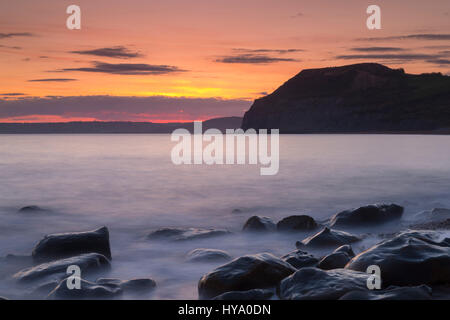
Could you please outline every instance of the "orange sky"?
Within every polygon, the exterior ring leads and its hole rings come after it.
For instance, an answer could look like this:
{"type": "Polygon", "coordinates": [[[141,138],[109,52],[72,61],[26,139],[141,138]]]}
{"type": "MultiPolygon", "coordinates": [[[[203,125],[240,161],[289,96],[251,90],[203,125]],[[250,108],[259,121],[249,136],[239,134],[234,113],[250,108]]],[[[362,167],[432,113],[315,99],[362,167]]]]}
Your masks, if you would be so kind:
{"type": "MultiPolygon", "coordinates": [[[[450,73],[450,2],[446,0],[424,1],[420,0],[374,1],[348,0],[344,1],[254,0],[192,0],[130,0],[126,1],[110,0],[41,0],[37,1],[15,0],[0,2],[0,98],[9,102],[16,99],[35,99],[47,96],[123,96],[143,97],[154,96],[232,99],[249,101],[270,92],[303,69],[363,62],[379,62],[394,67],[402,67],[411,73],[438,71],[450,73]],[[367,30],[366,25],[366,7],[371,4],[378,4],[382,11],[382,30],[367,30]],[[67,30],[66,25],[66,7],[71,4],[80,5],[82,14],[82,30],[67,30]],[[130,56],[121,58],[85,52],[110,48],[130,56]],[[153,70],[162,66],[164,71],[156,74],[153,70]]],[[[225,115],[242,115],[247,105],[241,104],[225,112],[212,104],[210,112],[187,112],[188,116],[182,115],[181,109],[165,113],[162,107],[140,112],[144,121],[171,121],[225,115]]],[[[62,114],[23,112],[19,114],[0,112],[0,121],[65,121],[79,119],[92,119],[105,120],[93,113],[89,114],[77,112],[75,104],[73,113],[62,114]]],[[[15,106],[2,101],[0,110],[15,106]]],[[[130,120],[130,116],[124,115],[123,120],[130,120]]],[[[131,119],[139,119],[136,112],[131,119]]]]}

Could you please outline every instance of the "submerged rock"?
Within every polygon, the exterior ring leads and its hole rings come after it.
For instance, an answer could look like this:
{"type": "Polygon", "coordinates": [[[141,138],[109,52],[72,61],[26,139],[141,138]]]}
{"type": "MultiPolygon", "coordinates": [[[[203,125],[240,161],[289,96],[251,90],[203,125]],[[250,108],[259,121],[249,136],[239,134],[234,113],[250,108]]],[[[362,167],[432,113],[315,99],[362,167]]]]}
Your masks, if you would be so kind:
{"type": "Polygon", "coordinates": [[[246,231],[260,232],[261,231],[272,231],[276,229],[276,225],[275,224],[270,218],[266,217],[253,216],[247,220],[243,227],[243,230],[246,231]]]}
{"type": "Polygon", "coordinates": [[[384,241],[357,255],[347,264],[346,269],[366,272],[367,266],[374,265],[380,266],[381,271],[382,286],[386,287],[391,285],[404,286],[411,286],[425,284],[430,285],[437,284],[450,283],[450,238],[438,241],[440,234],[432,231],[407,231],[401,233],[393,238],[384,241]]]}
{"type": "Polygon", "coordinates": [[[231,260],[231,256],[226,252],[222,250],[212,249],[207,249],[199,248],[191,251],[187,254],[187,261],[192,262],[217,262],[215,261],[223,262],[231,260]]]}
{"type": "Polygon", "coordinates": [[[287,262],[291,265],[297,269],[299,269],[305,267],[314,267],[318,265],[319,260],[312,255],[307,253],[307,252],[300,250],[296,250],[280,258],[283,260],[287,262]]]}
{"type": "Polygon", "coordinates": [[[334,252],[322,258],[319,262],[317,267],[323,270],[329,270],[333,269],[344,268],[346,265],[355,255],[350,245],[343,245],[335,250],[334,252]]]}
{"type": "Polygon", "coordinates": [[[336,247],[356,242],[362,239],[358,237],[346,232],[334,230],[326,227],[324,229],[313,235],[301,241],[296,243],[297,246],[300,250],[303,246],[320,247],[336,247]]]}
{"type": "Polygon", "coordinates": [[[112,278],[100,278],[95,282],[100,285],[116,285],[120,287],[124,292],[139,293],[147,292],[152,291],[156,287],[156,283],[153,279],[143,278],[139,279],[123,280],[112,278]]]}
{"type": "Polygon", "coordinates": [[[69,289],[67,285],[67,279],[65,279],[48,295],[48,299],[99,299],[112,298],[121,294],[122,294],[122,290],[120,286],[115,284],[104,284],[102,285],[81,279],[81,285],[80,289],[69,289]]]}
{"type": "Polygon", "coordinates": [[[330,221],[330,226],[334,227],[339,226],[358,226],[362,227],[380,224],[392,221],[401,218],[404,210],[404,208],[398,205],[394,204],[378,204],[374,205],[370,205],[361,207],[354,209],[346,210],[338,213],[333,216],[330,221]]]}
{"type": "Polygon", "coordinates": [[[282,281],[278,288],[278,293],[281,299],[298,300],[336,300],[340,298],[346,293],[357,290],[367,290],[367,280],[370,274],[344,269],[338,269],[326,271],[316,268],[302,268],[282,281]]]}
{"type": "Polygon", "coordinates": [[[384,290],[358,290],[349,292],[340,298],[340,300],[431,300],[432,289],[424,284],[420,286],[412,287],[390,287],[384,290]]]}
{"type": "Polygon", "coordinates": [[[213,298],[213,300],[238,300],[242,301],[259,300],[267,300],[271,298],[274,294],[274,292],[270,290],[264,289],[251,289],[253,290],[243,291],[235,291],[227,292],[213,298]]]}
{"type": "Polygon", "coordinates": [[[284,278],[296,271],[296,269],[286,262],[268,253],[242,256],[224,265],[217,268],[211,272],[203,276],[198,283],[199,298],[211,298],[230,291],[246,291],[252,289],[266,288],[275,286],[284,278]]]}
{"type": "Polygon", "coordinates": [[[35,205],[29,205],[31,206],[26,206],[19,209],[18,212],[21,213],[32,213],[47,212],[50,210],[47,210],[35,205]]]}
{"type": "Polygon", "coordinates": [[[316,229],[318,226],[316,222],[312,217],[305,215],[293,215],[295,216],[291,216],[284,218],[277,223],[277,229],[280,231],[306,231],[316,229]]]}
{"type": "Polygon", "coordinates": [[[98,253],[110,259],[111,259],[111,255],[109,239],[109,231],[105,226],[96,230],[84,232],[79,232],[55,234],[51,234],[44,237],[34,248],[32,254],[33,258],[37,261],[47,261],[69,257],[76,255],[88,253],[98,253]]]}
{"type": "Polygon", "coordinates": [[[110,261],[104,256],[97,253],[90,253],[54,261],[37,265],[23,270],[16,273],[13,277],[19,281],[27,281],[42,280],[51,275],[55,279],[60,279],[66,277],[67,268],[72,265],[76,265],[81,268],[82,275],[90,272],[104,270],[110,267],[110,261]]]}
{"type": "Polygon", "coordinates": [[[195,228],[163,228],[155,231],[149,234],[147,238],[151,240],[162,240],[181,241],[190,240],[201,239],[220,236],[231,234],[232,233],[226,230],[217,229],[195,228]]]}

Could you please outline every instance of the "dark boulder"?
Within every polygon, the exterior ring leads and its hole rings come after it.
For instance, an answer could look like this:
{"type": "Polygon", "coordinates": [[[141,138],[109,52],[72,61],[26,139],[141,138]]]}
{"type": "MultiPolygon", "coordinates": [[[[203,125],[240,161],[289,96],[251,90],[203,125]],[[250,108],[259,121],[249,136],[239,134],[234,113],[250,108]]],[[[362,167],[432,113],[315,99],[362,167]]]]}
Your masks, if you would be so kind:
{"type": "Polygon", "coordinates": [[[382,284],[385,287],[392,285],[403,286],[412,286],[424,284],[430,285],[450,283],[450,237],[440,241],[440,234],[432,231],[407,231],[400,234],[391,239],[385,240],[354,257],[346,266],[347,269],[365,272],[369,266],[376,265],[380,267],[382,284]]]}
{"type": "Polygon", "coordinates": [[[53,277],[53,279],[61,279],[66,277],[67,268],[72,265],[76,265],[80,268],[83,275],[90,272],[101,271],[110,268],[110,261],[103,255],[96,253],[90,253],[59,260],[58,260],[37,265],[23,270],[16,273],[13,277],[19,281],[26,281],[45,280],[48,276],[53,277]]]}
{"type": "Polygon", "coordinates": [[[367,280],[369,276],[367,273],[360,272],[344,269],[338,269],[326,271],[316,268],[302,268],[290,276],[285,279],[280,283],[277,291],[281,299],[296,300],[336,300],[340,298],[346,293],[357,290],[367,290],[367,280]]]}
{"type": "Polygon", "coordinates": [[[355,254],[351,246],[352,245],[342,245],[342,246],[338,248],[333,252],[336,253],[341,253],[339,252],[345,253],[351,258],[352,258],[356,255],[355,254]]]}
{"type": "Polygon", "coordinates": [[[384,290],[357,290],[349,292],[340,298],[340,300],[431,300],[432,289],[424,284],[420,286],[412,287],[396,287],[392,286],[384,290]]]}
{"type": "Polygon", "coordinates": [[[283,260],[287,262],[297,269],[299,269],[305,267],[314,267],[318,265],[319,260],[312,255],[307,253],[307,252],[300,250],[296,250],[280,258],[283,260]]]}
{"type": "Polygon", "coordinates": [[[216,229],[194,228],[163,228],[152,232],[147,236],[147,239],[152,240],[160,240],[181,241],[201,239],[227,235],[232,234],[226,230],[216,229]]]}
{"type": "Polygon", "coordinates": [[[284,278],[296,271],[296,269],[286,262],[268,253],[260,253],[262,254],[248,255],[237,258],[205,275],[200,280],[198,286],[199,297],[208,299],[230,291],[246,291],[251,289],[266,288],[275,286],[284,278]]]}
{"type": "Polygon", "coordinates": [[[297,246],[300,250],[303,246],[320,247],[336,247],[356,242],[362,239],[358,237],[346,232],[334,230],[326,227],[324,229],[313,235],[301,241],[296,243],[297,246]]]}
{"type": "Polygon", "coordinates": [[[267,300],[271,298],[274,294],[275,293],[271,290],[263,289],[251,289],[253,290],[243,291],[237,291],[227,292],[213,298],[212,300],[234,300],[238,301],[263,300],[267,300]]]}
{"type": "Polygon", "coordinates": [[[266,217],[253,216],[247,220],[243,227],[243,230],[246,231],[258,232],[263,231],[272,231],[276,229],[276,225],[275,224],[270,218],[266,217]]]}
{"type": "Polygon", "coordinates": [[[81,279],[81,289],[69,289],[67,283],[67,279],[65,279],[46,297],[49,299],[64,299],[68,300],[75,299],[73,300],[88,299],[103,299],[112,298],[122,294],[122,290],[119,285],[113,284],[104,284],[102,285],[81,279]]]}
{"type": "Polygon", "coordinates": [[[404,208],[398,205],[394,204],[378,204],[374,205],[370,205],[361,207],[354,209],[346,210],[338,213],[333,216],[330,221],[330,226],[336,227],[337,226],[354,226],[365,227],[384,223],[392,221],[401,218],[404,210],[404,208]]]}
{"type": "Polygon", "coordinates": [[[295,216],[291,216],[284,218],[277,223],[277,227],[278,231],[307,231],[312,230],[317,228],[318,226],[316,222],[312,217],[305,215],[293,215],[295,216]]]}
{"type": "Polygon", "coordinates": [[[105,226],[96,230],[84,232],[79,232],[55,234],[51,234],[44,237],[34,248],[32,253],[33,259],[40,262],[54,260],[69,257],[76,255],[88,253],[98,253],[110,259],[111,259],[111,255],[109,239],[109,231],[105,226]]]}
{"type": "Polygon", "coordinates": [[[125,293],[129,292],[134,293],[140,293],[152,291],[156,287],[156,283],[153,279],[143,278],[139,279],[123,280],[112,278],[100,278],[95,282],[100,285],[116,285],[120,287],[125,293]]]}
{"type": "Polygon", "coordinates": [[[231,256],[226,252],[222,250],[212,249],[207,249],[199,248],[191,251],[187,254],[187,261],[192,262],[225,262],[231,260],[231,256]]]}
{"type": "Polygon", "coordinates": [[[344,268],[346,265],[355,255],[350,245],[343,245],[335,250],[334,252],[322,258],[319,262],[317,267],[323,270],[329,270],[333,269],[344,268]]]}

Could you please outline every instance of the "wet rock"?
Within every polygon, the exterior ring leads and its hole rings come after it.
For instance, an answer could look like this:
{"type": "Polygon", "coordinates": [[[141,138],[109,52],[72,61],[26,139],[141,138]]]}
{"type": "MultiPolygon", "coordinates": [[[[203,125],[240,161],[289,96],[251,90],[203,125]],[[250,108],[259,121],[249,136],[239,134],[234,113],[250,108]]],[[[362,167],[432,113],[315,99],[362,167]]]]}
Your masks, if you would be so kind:
{"type": "Polygon", "coordinates": [[[213,300],[238,300],[242,301],[259,300],[267,300],[271,298],[274,294],[273,291],[265,289],[251,289],[253,290],[243,291],[237,291],[227,292],[213,298],[213,300]]]}
{"type": "Polygon", "coordinates": [[[76,265],[81,268],[82,275],[91,272],[104,270],[110,268],[110,261],[104,256],[97,253],[90,253],[68,258],[45,263],[25,269],[16,273],[13,277],[19,281],[27,281],[44,280],[49,276],[53,277],[53,279],[61,279],[66,277],[67,268],[72,265],[76,265]]]}
{"type": "Polygon", "coordinates": [[[243,230],[246,231],[260,232],[261,231],[272,231],[276,229],[276,225],[275,224],[270,218],[266,217],[253,216],[247,220],[243,227],[243,230]]]}
{"type": "Polygon", "coordinates": [[[88,253],[98,253],[110,259],[111,259],[111,255],[109,239],[109,231],[105,226],[96,230],[84,232],[79,232],[55,234],[51,234],[44,237],[34,248],[32,253],[33,259],[40,262],[47,261],[69,257],[76,255],[88,253]]]}
{"type": "Polygon", "coordinates": [[[385,240],[354,257],[346,266],[347,269],[365,272],[370,265],[376,265],[380,267],[381,273],[382,285],[385,287],[392,285],[403,286],[411,286],[425,284],[429,285],[445,283],[450,283],[450,237],[440,241],[440,233],[431,231],[408,231],[403,232],[391,239],[385,240]]]}
{"type": "Polygon", "coordinates": [[[69,289],[67,285],[67,279],[65,279],[48,295],[48,299],[68,299],[66,300],[74,299],[103,299],[112,298],[122,294],[122,290],[119,285],[113,284],[104,284],[102,285],[81,279],[81,285],[80,289],[69,289]]]}
{"type": "Polygon", "coordinates": [[[411,229],[431,230],[449,230],[450,228],[450,219],[445,219],[447,220],[439,221],[434,221],[421,223],[410,226],[411,229]]]}
{"type": "Polygon", "coordinates": [[[151,240],[159,240],[182,241],[189,240],[202,239],[220,236],[231,234],[228,230],[215,229],[193,228],[163,228],[155,231],[149,234],[147,238],[151,240]]]}
{"type": "Polygon", "coordinates": [[[231,260],[231,256],[226,252],[221,250],[213,249],[207,249],[199,248],[191,251],[187,254],[187,261],[192,262],[225,262],[231,260]]]}
{"type": "Polygon", "coordinates": [[[278,294],[281,299],[296,300],[337,300],[347,293],[356,290],[367,290],[367,280],[369,276],[367,273],[360,272],[344,269],[338,269],[326,271],[316,268],[302,268],[292,275],[281,281],[278,288],[278,294]]]}
{"type": "Polygon", "coordinates": [[[152,291],[156,287],[156,283],[153,279],[143,278],[139,279],[123,280],[111,278],[100,278],[95,282],[100,285],[116,285],[120,287],[124,292],[139,293],[147,292],[152,291]]]}
{"type": "Polygon", "coordinates": [[[8,300],[8,299],[2,296],[0,296],[0,300],[8,300]]]}
{"type": "Polygon", "coordinates": [[[360,227],[376,225],[392,221],[401,218],[404,210],[404,208],[398,205],[394,204],[377,204],[375,205],[369,205],[354,209],[346,210],[338,213],[333,216],[330,221],[330,226],[360,226],[360,227]]]}
{"type": "Polygon", "coordinates": [[[29,205],[31,206],[26,206],[19,209],[18,212],[21,213],[41,213],[50,211],[35,205],[29,205]]]}
{"type": "Polygon", "coordinates": [[[340,298],[340,300],[431,300],[432,289],[424,284],[420,286],[412,287],[390,287],[384,290],[358,290],[349,292],[340,298]]]}
{"type": "Polygon", "coordinates": [[[301,250],[297,250],[295,251],[290,253],[282,257],[281,259],[287,262],[297,269],[299,269],[305,267],[314,267],[318,265],[319,260],[312,255],[307,253],[307,252],[301,250]]]}
{"type": "Polygon", "coordinates": [[[277,227],[278,231],[306,231],[316,229],[318,226],[316,222],[312,217],[305,215],[293,215],[295,216],[291,216],[284,218],[277,223],[277,227]]]}
{"type": "Polygon", "coordinates": [[[320,247],[336,247],[356,242],[362,239],[358,237],[346,232],[334,230],[326,227],[324,229],[313,235],[301,241],[296,243],[297,248],[301,249],[303,246],[320,247]]]}
{"type": "Polygon", "coordinates": [[[334,252],[322,258],[319,262],[317,267],[323,270],[329,270],[333,269],[344,268],[346,265],[355,255],[350,245],[343,245],[335,250],[334,252]]]}
{"type": "Polygon", "coordinates": [[[198,286],[198,290],[200,298],[211,298],[230,291],[246,291],[252,289],[266,288],[275,286],[284,278],[296,271],[296,269],[286,262],[268,253],[242,256],[224,265],[217,268],[211,272],[203,276],[200,280],[198,286]]]}
{"type": "Polygon", "coordinates": [[[356,255],[355,254],[351,246],[352,245],[343,245],[335,250],[334,253],[341,253],[339,252],[345,253],[351,258],[352,258],[356,255]]]}
{"type": "Polygon", "coordinates": [[[56,280],[52,280],[52,281],[47,282],[40,285],[31,290],[28,295],[31,298],[43,298],[47,297],[49,293],[55,289],[58,285],[60,281],[56,280]]]}

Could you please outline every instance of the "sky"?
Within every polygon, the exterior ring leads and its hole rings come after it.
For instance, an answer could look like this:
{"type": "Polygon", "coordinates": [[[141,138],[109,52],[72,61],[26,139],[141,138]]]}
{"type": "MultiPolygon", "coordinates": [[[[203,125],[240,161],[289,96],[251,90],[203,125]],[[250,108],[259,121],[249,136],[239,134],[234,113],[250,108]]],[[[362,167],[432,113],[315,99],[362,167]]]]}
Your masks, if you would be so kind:
{"type": "Polygon", "coordinates": [[[201,120],[225,116],[242,116],[254,99],[270,93],[301,70],[366,62],[378,62],[394,68],[403,68],[409,73],[440,72],[450,75],[450,1],[446,0],[370,0],[317,0],[313,1],[293,0],[126,0],[37,0],[1,0],[0,5],[0,122],[119,121],[142,121],[165,122],[201,120]],[[66,8],[74,3],[81,8],[81,30],[68,30],[66,8]],[[368,6],[374,4],[381,8],[381,30],[369,30],[366,25],[368,6]]]}

